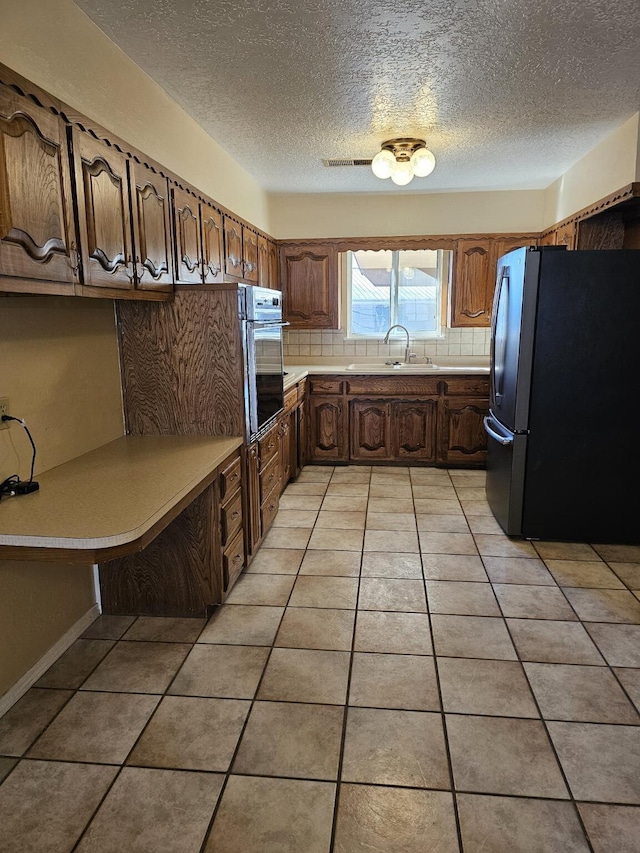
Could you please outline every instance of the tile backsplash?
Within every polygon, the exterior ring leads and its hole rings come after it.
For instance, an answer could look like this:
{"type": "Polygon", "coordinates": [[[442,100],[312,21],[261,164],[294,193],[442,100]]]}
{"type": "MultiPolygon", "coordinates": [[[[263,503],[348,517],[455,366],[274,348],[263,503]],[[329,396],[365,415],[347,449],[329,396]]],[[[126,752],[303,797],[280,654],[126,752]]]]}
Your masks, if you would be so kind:
{"type": "MultiPolygon", "coordinates": [[[[285,330],[283,340],[285,358],[301,356],[305,358],[316,356],[331,357],[404,357],[405,347],[404,337],[395,339],[393,343],[385,344],[379,339],[347,340],[343,330],[333,331],[309,331],[285,330]]],[[[442,338],[427,340],[411,339],[411,349],[418,357],[427,356],[488,356],[490,345],[490,328],[452,329],[446,328],[442,338]]]]}

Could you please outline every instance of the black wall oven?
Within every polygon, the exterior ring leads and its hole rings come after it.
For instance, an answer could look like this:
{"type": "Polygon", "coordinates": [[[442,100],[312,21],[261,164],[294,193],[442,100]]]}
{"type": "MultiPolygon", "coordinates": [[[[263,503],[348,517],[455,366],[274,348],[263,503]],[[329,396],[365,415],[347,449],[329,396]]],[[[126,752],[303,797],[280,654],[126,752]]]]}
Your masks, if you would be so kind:
{"type": "Polygon", "coordinates": [[[248,285],[241,287],[240,309],[241,313],[245,364],[245,398],[247,437],[251,442],[269,427],[284,407],[283,380],[284,372],[282,330],[288,324],[282,321],[282,297],[279,291],[248,285]]]}

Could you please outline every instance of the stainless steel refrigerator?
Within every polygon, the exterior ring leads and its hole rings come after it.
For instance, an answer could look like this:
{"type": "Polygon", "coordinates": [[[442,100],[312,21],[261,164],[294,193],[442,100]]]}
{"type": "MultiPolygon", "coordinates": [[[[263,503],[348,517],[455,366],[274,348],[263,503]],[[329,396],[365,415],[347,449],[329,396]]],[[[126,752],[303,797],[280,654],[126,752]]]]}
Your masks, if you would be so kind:
{"type": "Polygon", "coordinates": [[[506,534],[525,538],[604,543],[640,543],[640,250],[567,251],[562,247],[516,249],[499,259],[492,318],[490,415],[484,420],[488,443],[486,495],[493,514],[506,534]]]}

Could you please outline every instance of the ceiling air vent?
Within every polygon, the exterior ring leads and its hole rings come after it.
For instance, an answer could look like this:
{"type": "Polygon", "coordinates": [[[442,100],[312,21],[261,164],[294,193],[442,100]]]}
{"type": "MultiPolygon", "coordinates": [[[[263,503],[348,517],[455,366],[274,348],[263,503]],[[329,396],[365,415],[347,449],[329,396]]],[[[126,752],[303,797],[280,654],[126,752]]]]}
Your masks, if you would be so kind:
{"type": "Polygon", "coordinates": [[[372,159],[323,159],[322,162],[325,167],[348,166],[370,166],[372,162],[372,159]]]}

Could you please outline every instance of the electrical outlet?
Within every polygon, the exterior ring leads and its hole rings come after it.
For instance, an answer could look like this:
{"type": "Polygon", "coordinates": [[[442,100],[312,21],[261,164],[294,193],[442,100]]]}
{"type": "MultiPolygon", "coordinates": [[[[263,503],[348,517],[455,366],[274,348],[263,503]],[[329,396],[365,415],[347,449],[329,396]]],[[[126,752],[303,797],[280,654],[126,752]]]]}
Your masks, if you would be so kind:
{"type": "MultiPolygon", "coordinates": [[[[9,398],[5,397],[0,397],[0,417],[3,415],[10,415],[9,404],[9,398]]],[[[11,422],[5,421],[0,421],[0,430],[9,428],[11,422]]]]}

